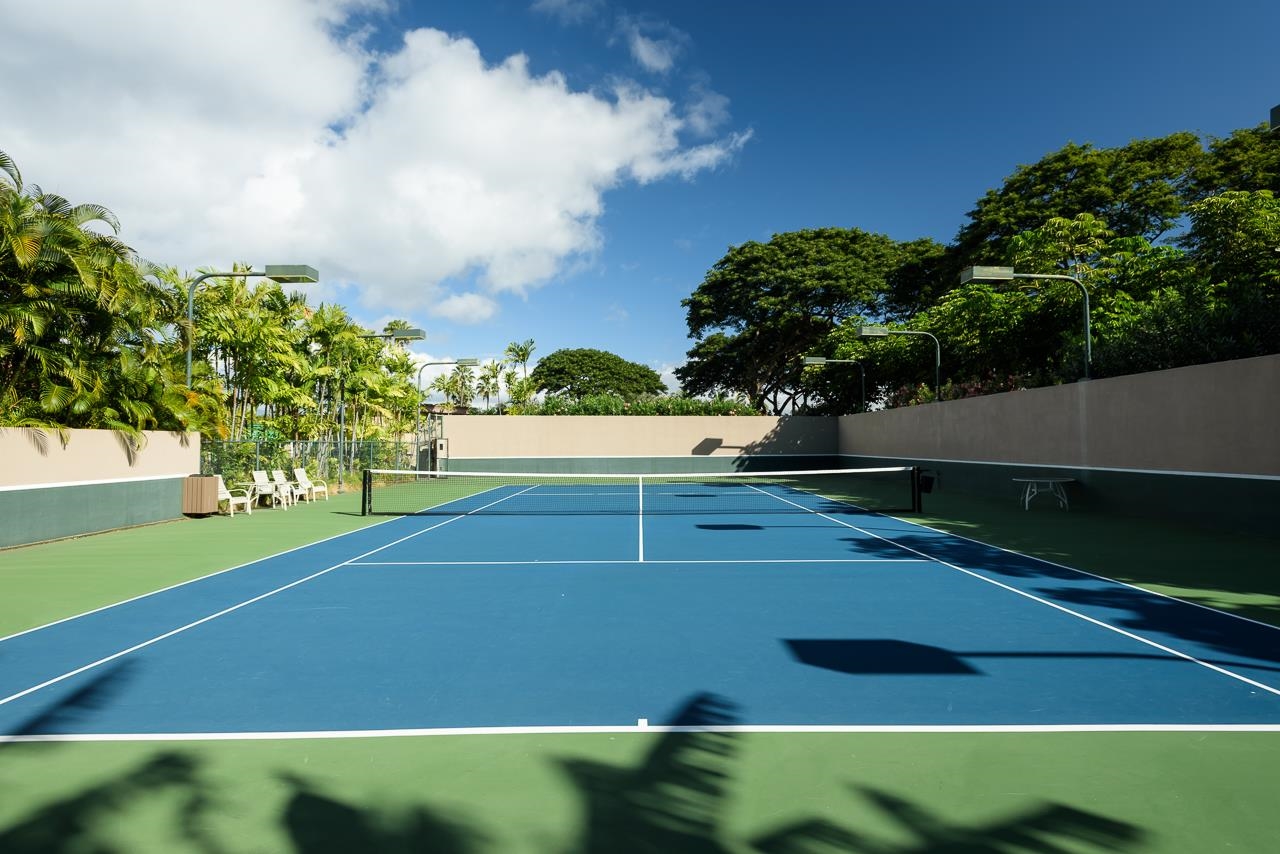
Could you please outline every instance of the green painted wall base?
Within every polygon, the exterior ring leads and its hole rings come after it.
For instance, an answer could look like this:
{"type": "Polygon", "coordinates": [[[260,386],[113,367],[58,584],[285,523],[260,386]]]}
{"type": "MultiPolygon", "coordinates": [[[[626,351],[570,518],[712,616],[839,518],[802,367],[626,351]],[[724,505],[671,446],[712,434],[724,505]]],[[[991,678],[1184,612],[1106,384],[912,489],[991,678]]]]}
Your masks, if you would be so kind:
{"type": "Polygon", "coordinates": [[[183,477],[0,491],[0,548],[22,545],[173,519],[181,517],[183,477]]]}
{"type": "MultiPolygon", "coordinates": [[[[1280,516],[1280,479],[1275,479],[1109,470],[981,462],[943,461],[844,455],[841,463],[851,467],[912,464],[938,472],[938,489],[1007,500],[1012,504],[1018,503],[1022,485],[1013,482],[1013,477],[1073,477],[1077,482],[1065,485],[1071,509],[1170,520],[1182,520],[1213,529],[1248,532],[1269,529],[1280,516]]],[[[1057,510],[1053,497],[1041,495],[1033,499],[1030,510],[1057,510]]],[[[924,504],[927,512],[929,498],[925,495],[924,504]]]]}
{"type": "Polygon", "coordinates": [[[515,457],[493,458],[453,458],[442,460],[442,468],[452,471],[500,472],[554,474],[582,473],[593,474],[677,474],[743,471],[777,471],[822,469],[837,467],[841,464],[837,455],[780,455],[758,456],[697,455],[677,457],[515,457]]]}

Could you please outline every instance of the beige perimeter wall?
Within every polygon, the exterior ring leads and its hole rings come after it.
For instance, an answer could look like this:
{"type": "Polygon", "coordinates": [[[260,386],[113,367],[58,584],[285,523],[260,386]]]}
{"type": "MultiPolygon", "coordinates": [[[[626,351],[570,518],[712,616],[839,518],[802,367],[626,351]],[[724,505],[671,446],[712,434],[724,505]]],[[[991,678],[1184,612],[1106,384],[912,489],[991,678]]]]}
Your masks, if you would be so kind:
{"type": "Polygon", "coordinates": [[[548,457],[644,457],[706,455],[735,456],[742,454],[834,454],[837,442],[836,419],[817,417],[715,416],[703,417],[665,416],[456,416],[444,416],[443,435],[448,438],[450,458],[548,457]]]}
{"type": "Polygon", "coordinates": [[[839,451],[849,455],[1215,473],[1280,475],[1280,354],[1072,384],[844,417],[839,424],[839,451]]]}
{"type": "Polygon", "coordinates": [[[198,433],[145,432],[146,443],[133,453],[119,434],[106,430],[70,430],[65,448],[57,432],[17,428],[0,428],[0,487],[159,477],[182,476],[199,473],[200,438],[198,433]]]}

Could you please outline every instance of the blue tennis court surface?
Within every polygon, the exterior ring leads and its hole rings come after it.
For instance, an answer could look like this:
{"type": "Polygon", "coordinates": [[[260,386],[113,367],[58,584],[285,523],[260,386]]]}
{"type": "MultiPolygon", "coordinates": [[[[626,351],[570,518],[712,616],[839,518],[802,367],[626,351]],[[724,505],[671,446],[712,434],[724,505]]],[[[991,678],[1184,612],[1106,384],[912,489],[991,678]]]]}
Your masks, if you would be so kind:
{"type": "Polygon", "coordinates": [[[551,495],[527,489],[501,513],[485,513],[474,499],[421,516],[406,516],[0,641],[0,733],[6,736],[337,733],[474,728],[619,727],[680,724],[679,712],[691,695],[715,694],[734,703],[747,727],[1209,727],[1280,728],[1280,630],[800,492],[771,486],[728,513],[708,508],[697,490],[666,496],[689,506],[648,514],[619,502],[593,512],[560,487],[551,495]]]}

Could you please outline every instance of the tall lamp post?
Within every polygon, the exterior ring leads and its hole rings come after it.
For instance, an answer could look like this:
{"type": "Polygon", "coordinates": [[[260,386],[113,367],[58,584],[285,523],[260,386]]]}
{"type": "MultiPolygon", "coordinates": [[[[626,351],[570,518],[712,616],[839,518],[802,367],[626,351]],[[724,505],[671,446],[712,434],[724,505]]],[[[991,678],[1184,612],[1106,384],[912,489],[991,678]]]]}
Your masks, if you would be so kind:
{"type": "Polygon", "coordinates": [[[924,336],[932,339],[935,345],[935,400],[940,400],[940,372],[941,352],[940,343],[935,336],[927,332],[911,330],[895,330],[882,326],[859,326],[857,334],[859,338],[877,337],[885,337],[891,335],[909,335],[924,336]]]}
{"type": "MultiPolygon", "coordinates": [[[[343,476],[345,468],[345,396],[341,381],[341,374],[339,374],[339,431],[338,460],[339,464],[338,481],[338,488],[340,492],[343,485],[343,476]]],[[[378,339],[400,341],[425,340],[426,336],[425,330],[418,328],[396,329],[388,333],[371,333],[358,335],[362,339],[378,339]]]]}
{"type": "Polygon", "coordinates": [[[448,366],[475,367],[479,365],[479,358],[460,358],[455,360],[434,361],[421,363],[417,376],[416,385],[419,395],[417,410],[417,418],[415,422],[415,467],[420,453],[420,436],[421,410],[424,402],[421,385],[422,372],[428,367],[435,366],[448,366]]]}
{"type": "Polygon", "coordinates": [[[1083,377],[1087,381],[1090,377],[1091,351],[1091,327],[1089,294],[1083,283],[1076,277],[1064,274],[1017,273],[1013,267],[990,266],[975,266],[963,269],[960,279],[962,285],[972,281],[1007,281],[1015,279],[1034,279],[1072,281],[1080,290],[1083,298],[1084,360],[1083,377]]]}
{"type": "Polygon", "coordinates": [[[386,340],[406,341],[411,340],[424,340],[426,336],[425,330],[418,328],[408,328],[404,329],[398,329],[388,333],[376,333],[362,334],[357,337],[364,339],[378,338],[386,340]]]}
{"type": "Polygon", "coordinates": [[[858,366],[860,372],[861,388],[861,394],[860,411],[866,412],[866,397],[865,370],[863,365],[860,361],[845,359],[829,359],[822,357],[813,357],[807,356],[802,359],[805,366],[823,366],[827,364],[853,364],[858,366]]]}
{"type": "Polygon", "coordinates": [[[304,265],[266,265],[262,271],[212,272],[199,275],[188,284],[187,316],[188,324],[188,336],[186,355],[186,386],[190,389],[192,382],[192,370],[193,344],[195,335],[194,322],[194,294],[197,286],[206,279],[216,277],[264,277],[282,284],[296,284],[315,283],[320,279],[317,269],[304,265]]]}

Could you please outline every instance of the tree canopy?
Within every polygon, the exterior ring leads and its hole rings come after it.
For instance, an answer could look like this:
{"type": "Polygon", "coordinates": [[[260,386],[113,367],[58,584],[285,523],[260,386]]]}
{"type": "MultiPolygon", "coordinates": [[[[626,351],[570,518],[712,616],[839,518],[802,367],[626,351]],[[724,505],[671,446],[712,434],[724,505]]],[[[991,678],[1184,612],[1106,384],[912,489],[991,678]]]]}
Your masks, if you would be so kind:
{"type": "Polygon", "coordinates": [[[799,357],[819,345],[841,321],[851,316],[876,316],[884,310],[888,277],[898,269],[936,253],[937,245],[925,240],[902,245],[885,236],[854,229],[823,228],[775,235],[768,243],[749,242],[732,248],[712,269],[692,295],[681,303],[686,308],[689,334],[695,341],[687,364],[676,371],[685,391],[692,394],[741,393],[760,411],[783,412],[804,402],[799,357]]]}
{"type": "Polygon", "coordinates": [[[660,393],[665,387],[658,373],[645,365],[628,361],[612,353],[595,349],[562,349],[552,353],[538,362],[529,377],[536,389],[554,395],[577,399],[592,395],[616,395],[626,400],[660,393]]]}
{"type": "Polygon", "coordinates": [[[855,230],[817,229],[777,235],[767,244],[749,242],[730,249],[684,303],[693,345],[678,375],[686,392],[740,394],[763,412],[850,412],[860,403],[861,389],[852,372],[864,372],[874,401],[890,406],[933,399],[932,344],[912,336],[860,339],[856,328],[868,321],[933,334],[941,341],[945,398],[1076,380],[1083,372],[1084,337],[1081,290],[1071,283],[1036,279],[959,285],[960,269],[977,264],[1012,266],[1021,273],[1068,274],[1080,280],[1091,298],[1093,377],[1280,352],[1277,301],[1280,239],[1273,188],[1280,180],[1280,135],[1255,127],[1203,144],[1188,132],[1113,148],[1069,144],[1031,165],[1018,166],[1000,187],[984,194],[949,247],[925,240],[901,243],[855,230]],[[804,355],[856,360],[861,366],[802,368],[804,355]]]}

